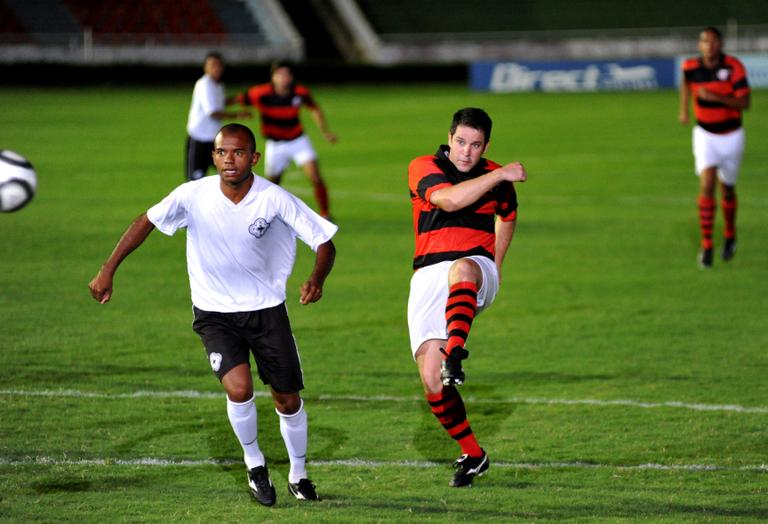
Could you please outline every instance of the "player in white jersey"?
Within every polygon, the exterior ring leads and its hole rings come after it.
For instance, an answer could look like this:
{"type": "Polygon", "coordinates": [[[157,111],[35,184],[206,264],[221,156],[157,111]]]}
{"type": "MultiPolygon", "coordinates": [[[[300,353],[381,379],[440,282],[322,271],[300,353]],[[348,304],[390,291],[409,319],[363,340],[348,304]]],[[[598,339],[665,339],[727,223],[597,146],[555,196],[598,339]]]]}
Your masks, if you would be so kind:
{"type": "Polygon", "coordinates": [[[260,158],[252,131],[241,124],[228,124],[215,137],[213,156],[219,176],[184,183],[133,222],[89,286],[92,296],[103,304],[111,299],[114,274],[122,261],[147,238],[154,228],[170,236],[181,227],[187,229],[187,261],[194,315],[193,327],[203,341],[211,367],[225,388],[229,421],[243,449],[250,490],[260,504],[274,505],[276,498],[265,460],[257,442],[257,418],[249,356],[254,356],[260,380],[270,386],[290,462],[288,491],[300,500],[319,500],[314,485],[308,478],[305,465],[307,446],[307,417],[299,391],[304,388],[301,365],[285,308],[286,282],[293,268],[297,236],[317,253],[312,274],[300,289],[300,304],[316,303],[322,296],[324,283],[333,265],[336,250],[331,240],[338,227],[319,216],[300,200],[280,187],[251,173],[260,158]]]}
{"type": "Polygon", "coordinates": [[[223,118],[251,118],[251,113],[247,111],[225,111],[226,100],[224,86],[221,81],[225,68],[222,56],[214,51],[206,55],[203,68],[205,73],[195,84],[187,122],[187,132],[185,173],[188,180],[201,179],[213,165],[210,153],[213,148],[213,141],[221,126],[223,118]]]}

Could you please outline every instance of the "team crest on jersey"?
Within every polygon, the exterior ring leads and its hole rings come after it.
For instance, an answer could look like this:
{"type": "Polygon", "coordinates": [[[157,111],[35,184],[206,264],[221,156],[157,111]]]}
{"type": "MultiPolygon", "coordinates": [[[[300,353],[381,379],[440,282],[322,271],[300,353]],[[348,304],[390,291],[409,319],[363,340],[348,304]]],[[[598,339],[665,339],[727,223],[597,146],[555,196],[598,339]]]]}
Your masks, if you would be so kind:
{"type": "Polygon", "coordinates": [[[257,218],[249,227],[249,233],[257,238],[261,238],[266,232],[270,226],[269,222],[262,218],[257,218]]]}
{"type": "Polygon", "coordinates": [[[297,107],[301,106],[302,102],[302,97],[297,95],[292,98],[292,106],[297,107]]]}
{"type": "Polygon", "coordinates": [[[717,70],[717,78],[721,81],[726,81],[729,79],[730,75],[730,70],[725,68],[724,68],[717,70]]]}
{"type": "Polygon", "coordinates": [[[211,352],[209,358],[210,364],[214,372],[218,372],[220,368],[222,360],[222,354],[215,352],[211,352]]]}

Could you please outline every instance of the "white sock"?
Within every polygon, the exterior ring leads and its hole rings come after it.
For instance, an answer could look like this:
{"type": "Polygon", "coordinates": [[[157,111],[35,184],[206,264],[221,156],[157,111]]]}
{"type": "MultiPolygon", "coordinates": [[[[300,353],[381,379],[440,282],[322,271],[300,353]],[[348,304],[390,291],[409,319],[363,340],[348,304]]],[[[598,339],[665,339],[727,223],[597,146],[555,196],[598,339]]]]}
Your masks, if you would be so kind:
{"type": "Polygon", "coordinates": [[[227,413],[232,427],[244,451],[244,459],[246,466],[249,470],[256,467],[265,465],[265,459],[258,445],[257,434],[257,412],[253,397],[248,401],[241,403],[232,402],[227,396],[227,413]]]}
{"type": "Polygon", "coordinates": [[[283,414],[276,410],[280,420],[280,431],[286,446],[290,462],[289,482],[294,483],[298,483],[302,478],[307,478],[306,465],[306,457],[308,437],[308,423],[306,411],[303,408],[303,400],[301,400],[301,404],[299,409],[296,413],[289,415],[283,414]]]}

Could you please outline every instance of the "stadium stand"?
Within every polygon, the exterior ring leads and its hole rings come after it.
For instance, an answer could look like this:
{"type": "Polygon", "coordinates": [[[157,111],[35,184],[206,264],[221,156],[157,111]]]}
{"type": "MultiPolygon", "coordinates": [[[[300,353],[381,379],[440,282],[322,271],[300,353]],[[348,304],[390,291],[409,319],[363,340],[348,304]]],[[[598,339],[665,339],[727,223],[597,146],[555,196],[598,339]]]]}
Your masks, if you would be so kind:
{"type": "Polygon", "coordinates": [[[727,2],[712,0],[645,0],[641,2],[617,2],[610,0],[550,0],[543,2],[532,0],[485,0],[474,2],[455,0],[424,0],[417,3],[400,0],[381,2],[374,0],[327,0],[347,26],[356,45],[344,47],[357,50],[357,59],[376,64],[429,63],[463,63],[481,60],[508,59],[600,59],[669,57],[695,51],[695,38],[700,27],[719,24],[724,29],[732,51],[768,52],[768,3],[763,0],[734,0],[727,2]]]}
{"type": "MultiPolygon", "coordinates": [[[[54,43],[60,40],[62,35],[79,32],[81,30],[79,24],[70,11],[58,0],[1,0],[0,6],[4,6],[10,17],[16,19],[29,38],[42,44],[54,43]]],[[[10,32],[4,32],[4,36],[10,36],[10,32]]]]}
{"type": "Polygon", "coordinates": [[[15,16],[4,4],[0,3],[0,35],[3,35],[5,41],[14,43],[29,42],[30,38],[25,29],[15,16]]]}
{"type": "Polygon", "coordinates": [[[102,0],[97,3],[87,0],[64,0],[64,2],[79,20],[80,26],[92,30],[94,42],[125,43],[141,42],[149,35],[159,41],[184,42],[189,40],[202,38],[211,43],[223,41],[225,34],[225,30],[216,13],[207,0],[199,0],[186,2],[183,9],[179,9],[177,0],[134,0],[129,3],[118,0],[102,0]]]}
{"type": "Polygon", "coordinates": [[[421,0],[417,3],[406,0],[390,0],[386,2],[375,0],[357,0],[358,5],[376,32],[382,36],[416,34],[442,35],[449,34],[459,38],[482,33],[489,37],[517,32],[538,31],[594,31],[624,29],[647,29],[715,25],[725,26],[730,18],[745,23],[768,23],[768,9],[764,0],[736,0],[725,2],[708,0],[692,1],[644,0],[640,2],[617,2],[613,0],[548,0],[544,2],[537,0],[483,0],[479,2],[468,2],[461,0],[421,0]]]}
{"type": "Polygon", "coordinates": [[[198,65],[205,53],[213,47],[225,54],[229,63],[261,63],[280,58],[298,60],[303,58],[303,41],[276,0],[133,0],[0,0],[0,63],[33,63],[38,62],[99,65],[139,64],[156,65],[198,65]]]}
{"type": "Polygon", "coordinates": [[[234,64],[262,64],[277,58],[381,66],[409,64],[457,65],[482,60],[509,60],[615,59],[668,57],[695,52],[695,33],[705,25],[720,25],[732,52],[768,53],[768,0],[644,0],[640,2],[616,2],[612,0],[487,0],[419,0],[185,0],[0,0],[0,63],[37,62],[101,65],[140,64],[198,64],[202,52],[214,45],[234,64]]]}

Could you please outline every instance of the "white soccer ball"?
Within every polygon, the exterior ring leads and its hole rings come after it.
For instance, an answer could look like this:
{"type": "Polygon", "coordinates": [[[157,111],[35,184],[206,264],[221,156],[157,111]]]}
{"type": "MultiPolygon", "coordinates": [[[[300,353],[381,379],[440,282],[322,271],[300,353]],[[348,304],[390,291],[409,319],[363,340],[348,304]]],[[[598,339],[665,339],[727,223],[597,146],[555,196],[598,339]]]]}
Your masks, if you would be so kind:
{"type": "Polygon", "coordinates": [[[19,210],[25,206],[34,196],[37,186],[36,174],[32,165],[26,158],[15,152],[8,150],[0,150],[0,212],[10,212],[19,210]]]}

